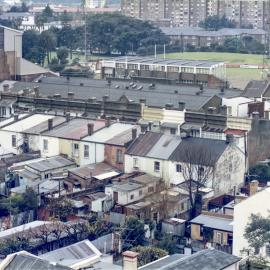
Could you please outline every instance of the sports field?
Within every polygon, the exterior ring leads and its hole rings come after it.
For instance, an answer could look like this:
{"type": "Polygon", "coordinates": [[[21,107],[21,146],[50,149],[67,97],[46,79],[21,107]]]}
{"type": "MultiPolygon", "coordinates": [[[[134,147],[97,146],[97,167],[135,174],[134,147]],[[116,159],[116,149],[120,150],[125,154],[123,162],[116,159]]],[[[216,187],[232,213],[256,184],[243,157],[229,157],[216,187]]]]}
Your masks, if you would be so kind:
{"type": "Polygon", "coordinates": [[[233,64],[255,64],[253,65],[262,64],[263,62],[263,57],[262,55],[250,54],[228,53],[210,52],[186,52],[182,53],[174,53],[166,54],[166,58],[186,59],[195,60],[205,60],[222,61],[233,64]]]}

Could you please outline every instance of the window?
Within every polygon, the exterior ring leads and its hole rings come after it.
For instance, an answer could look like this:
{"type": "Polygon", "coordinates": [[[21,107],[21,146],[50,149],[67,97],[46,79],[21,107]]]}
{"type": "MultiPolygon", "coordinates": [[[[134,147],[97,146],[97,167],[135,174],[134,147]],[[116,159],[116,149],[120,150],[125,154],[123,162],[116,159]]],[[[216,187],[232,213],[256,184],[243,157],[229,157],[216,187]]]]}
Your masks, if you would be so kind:
{"type": "Polygon", "coordinates": [[[2,116],[6,116],[6,108],[4,107],[2,107],[2,116]]]}
{"type": "Polygon", "coordinates": [[[45,176],[45,179],[47,179],[49,178],[49,174],[45,174],[44,178],[45,176]]]}
{"type": "Polygon", "coordinates": [[[138,158],[133,158],[133,168],[138,168],[138,158]]]}
{"type": "Polygon", "coordinates": [[[73,145],[73,154],[72,152],[73,156],[78,156],[79,152],[79,144],[75,143],[73,145]]]}
{"type": "Polygon", "coordinates": [[[180,164],[176,164],[176,172],[180,173],[182,170],[181,165],[180,164]]]}
{"type": "Polygon", "coordinates": [[[123,155],[122,150],[118,149],[117,148],[116,157],[116,162],[119,164],[123,163],[123,155]]]}
{"type": "Polygon", "coordinates": [[[185,209],[185,203],[181,203],[181,211],[184,211],[185,209]]]}
{"type": "Polygon", "coordinates": [[[216,243],[221,244],[223,244],[223,233],[219,232],[216,232],[216,243]]]}
{"type": "Polygon", "coordinates": [[[84,158],[89,158],[89,145],[84,145],[84,158]]]}
{"type": "Polygon", "coordinates": [[[43,151],[48,151],[48,141],[49,140],[45,139],[43,141],[43,151]]]}
{"type": "Polygon", "coordinates": [[[175,135],[176,133],[176,128],[170,128],[170,134],[175,135]]]}
{"type": "Polygon", "coordinates": [[[139,190],[139,196],[141,196],[143,192],[141,191],[143,190],[139,190]]]}
{"type": "Polygon", "coordinates": [[[160,162],[156,161],[154,163],[154,170],[155,172],[159,172],[160,170],[160,162]]]}
{"type": "Polygon", "coordinates": [[[134,199],[134,195],[132,195],[134,194],[130,195],[130,199],[133,200],[134,199]]]}
{"type": "Polygon", "coordinates": [[[151,186],[149,187],[148,188],[148,192],[150,193],[154,192],[154,188],[155,187],[151,186]]]}
{"type": "Polygon", "coordinates": [[[12,147],[16,147],[16,135],[12,135],[12,147]]]}

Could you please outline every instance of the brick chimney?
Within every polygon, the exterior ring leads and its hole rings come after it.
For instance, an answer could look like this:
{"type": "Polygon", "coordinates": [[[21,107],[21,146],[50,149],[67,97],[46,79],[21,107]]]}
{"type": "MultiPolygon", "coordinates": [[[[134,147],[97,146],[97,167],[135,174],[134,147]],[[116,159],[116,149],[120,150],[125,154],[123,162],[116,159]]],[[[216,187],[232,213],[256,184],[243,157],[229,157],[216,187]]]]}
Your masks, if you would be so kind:
{"type": "Polygon", "coordinates": [[[48,130],[52,130],[53,128],[53,119],[51,118],[52,119],[48,119],[48,130]]]}
{"type": "Polygon", "coordinates": [[[39,86],[34,86],[33,91],[34,89],[34,95],[36,98],[39,97],[39,86]]]}
{"type": "Polygon", "coordinates": [[[137,128],[133,127],[135,128],[132,128],[132,140],[135,140],[137,137],[137,128]]]}
{"type": "Polygon", "coordinates": [[[137,264],[137,259],[138,253],[131,251],[126,251],[122,253],[123,257],[123,270],[137,270],[138,268],[137,264]]]}
{"type": "Polygon", "coordinates": [[[68,100],[73,100],[74,98],[74,92],[68,92],[67,97],[68,95],[68,100]]]}
{"type": "Polygon", "coordinates": [[[251,196],[257,193],[259,185],[259,182],[256,180],[254,180],[250,182],[249,185],[249,196],[251,196]]]}
{"type": "Polygon", "coordinates": [[[88,126],[88,135],[91,136],[94,132],[94,123],[88,123],[87,128],[88,126]]]}

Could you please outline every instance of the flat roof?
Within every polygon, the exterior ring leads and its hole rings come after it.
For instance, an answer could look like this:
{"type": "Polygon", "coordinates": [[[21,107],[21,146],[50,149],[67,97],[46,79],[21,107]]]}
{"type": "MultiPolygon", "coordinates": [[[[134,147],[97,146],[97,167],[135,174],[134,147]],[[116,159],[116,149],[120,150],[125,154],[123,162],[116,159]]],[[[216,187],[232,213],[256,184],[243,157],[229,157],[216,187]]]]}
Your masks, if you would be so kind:
{"type": "Polygon", "coordinates": [[[43,160],[26,165],[26,169],[28,167],[38,171],[40,172],[44,172],[46,171],[64,167],[75,165],[75,163],[74,162],[70,160],[60,156],[55,156],[57,157],[51,157],[44,160],[43,160]]]}
{"type": "Polygon", "coordinates": [[[122,191],[127,192],[142,188],[145,187],[141,184],[140,184],[132,182],[125,182],[127,183],[119,184],[114,184],[113,187],[115,189],[121,190],[122,191]]]}
{"type": "Polygon", "coordinates": [[[104,63],[109,62],[122,63],[133,64],[137,63],[149,65],[166,65],[170,66],[170,65],[174,66],[193,67],[209,67],[209,68],[217,65],[224,64],[224,62],[220,61],[199,60],[179,59],[172,59],[164,58],[166,59],[161,58],[149,57],[129,56],[121,56],[123,57],[118,57],[106,60],[107,59],[103,60],[104,63]]]}
{"type": "Polygon", "coordinates": [[[200,224],[206,227],[220,230],[224,231],[233,232],[233,224],[232,226],[233,219],[219,217],[217,216],[213,216],[201,214],[201,215],[198,216],[190,221],[190,223],[200,224]]]}

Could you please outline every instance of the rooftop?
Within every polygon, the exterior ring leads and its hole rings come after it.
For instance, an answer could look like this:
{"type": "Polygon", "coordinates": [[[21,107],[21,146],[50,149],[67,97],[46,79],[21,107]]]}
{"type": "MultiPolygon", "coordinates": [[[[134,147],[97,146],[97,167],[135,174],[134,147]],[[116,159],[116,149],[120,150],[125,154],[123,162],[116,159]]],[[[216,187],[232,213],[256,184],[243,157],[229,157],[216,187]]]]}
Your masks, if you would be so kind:
{"type": "Polygon", "coordinates": [[[233,223],[233,218],[225,218],[217,216],[213,216],[201,214],[201,215],[198,216],[190,221],[190,223],[199,224],[200,224],[206,227],[224,231],[233,232],[233,228],[232,221],[233,223]]]}
{"type": "Polygon", "coordinates": [[[101,256],[101,252],[88,240],[85,240],[80,242],[49,252],[41,255],[40,258],[56,263],[57,263],[71,267],[75,267],[75,265],[79,263],[83,263],[83,261],[87,261],[87,265],[85,266],[90,266],[91,264],[91,259],[93,263],[101,256]]]}
{"type": "MultiPolygon", "coordinates": [[[[15,122],[13,122],[6,126],[1,129],[3,130],[15,132],[28,132],[35,133],[41,131],[45,131],[48,126],[48,119],[52,119],[55,117],[51,115],[39,114],[34,114],[32,115],[26,115],[23,117],[19,118],[19,120],[15,122]]],[[[12,118],[13,120],[14,121],[14,118],[12,118]]]]}
{"type": "Polygon", "coordinates": [[[270,85],[268,81],[258,80],[251,80],[247,85],[244,90],[241,96],[249,98],[259,97],[263,96],[266,91],[269,87],[269,85],[270,85]]]}
{"type": "Polygon", "coordinates": [[[114,172],[118,174],[116,175],[119,175],[119,172],[111,166],[105,163],[96,163],[98,164],[94,164],[77,167],[78,168],[69,169],[69,172],[75,175],[85,179],[88,179],[92,177],[96,177],[102,175],[106,173],[110,173],[114,172]]]}
{"type": "Polygon", "coordinates": [[[21,251],[16,253],[8,255],[8,257],[1,262],[0,263],[0,269],[3,270],[38,270],[36,269],[45,270],[71,270],[71,268],[58,264],[47,261],[25,251],[21,251]]]}
{"type": "Polygon", "coordinates": [[[49,224],[52,222],[42,221],[37,220],[26,224],[25,224],[2,231],[0,231],[0,239],[3,238],[5,238],[15,234],[16,233],[18,233],[42,226],[45,224],[49,224]]]}
{"type": "Polygon", "coordinates": [[[83,140],[86,141],[96,142],[101,143],[105,143],[111,140],[116,136],[118,136],[122,133],[129,131],[131,132],[131,130],[134,126],[134,125],[122,123],[112,123],[110,126],[106,127],[94,133],[93,135],[84,137],[83,140]]]}
{"type": "Polygon", "coordinates": [[[144,87],[140,90],[130,87],[126,89],[129,85],[129,81],[112,81],[110,87],[106,80],[96,80],[84,78],[72,78],[68,81],[62,77],[48,77],[42,79],[41,83],[27,82],[17,82],[11,85],[11,91],[16,93],[25,88],[29,88],[33,89],[34,86],[39,86],[40,91],[40,95],[44,97],[51,96],[58,93],[63,97],[67,98],[67,93],[71,91],[71,92],[75,93],[75,99],[80,99],[84,101],[92,97],[96,97],[97,101],[101,101],[103,96],[108,95],[110,101],[118,101],[123,94],[130,100],[138,102],[142,99],[146,99],[146,104],[150,106],[164,107],[168,103],[173,104],[175,108],[178,108],[178,102],[184,102],[188,110],[196,110],[201,109],[203,105],[215,95],[226,98],[240,96],[243,91],[232,89],[225,89],[224,93],[221,93],[220,89],[204,88],[203,93],[195,94],[199,91],[199,87],[186,85],[177,85],[155,84],[155,89],[150,89],[148,83],[138,83],[138,87],[140,86],[144,87]]]}
{"type": "Polygon", "coordinates": [[[123,183],[115,184],[114,183],[113,188],[124,192],[128,192],[142,188],[143,188],[143,185],[142,184],[138,184],[133,182],[125,182],[127,183],[123,183]]]}
{"type": "Polygon", "coordinates": [[[155,269],[164,270],[220,270],[225,269],[230,266],[240,261],[240,258],[230,254],[219,251],[214,249],[210,250],[209,248],[204,250],[200,251],[191,255],[186,255],[176,254],[162,258],[139,268],[141,270],[157,270],[155,269]]]}
{"type": "Polygon", "coordinates": [[[191,162],[195,164],[201,163],[203,162],[207,165],[213,165],[219,158],[228,146],[227,141],[202,138],[191,137],[183,138],[178,136],[168,135],[152,132],[148,132],[144,134],[141,134],[127,150],[126,154],[134,156],[140,156],[167,160],[171,160],[179,162],[191,162]],[[200,155],[196,154],[199,152],[203,154],[200,155]],[[189,155],[187,155],[187,150],[189,151],[189,155]]]}
{"type": "Polygon", "coordinates": [[[142,184],[147,184],[155,182],[157,182],[161,179],[160,178],[153,176],[152,176],[148,174],[144,174],[131,178],[136,182],[142,184]]]}
{"type": "Polygon", "coordinates": [[[217,61],[202,60],[198,61],[199,60],[178,59],[167,59],[151,57],[128,56],[127,56],[123,57],[119,57],[111,59],[106,60],[102,60],[105,62],[126,63],[140,63],[145,65],[149,64],[150,65],[167,65],[189,67],[211,67],[219,64],[223,64],[223,62],[217,61]]]}
{"type": "Polygon", "coordinates": [[[75,163],[72,161],[61,156],[54,156],[56,157],[47,158],[47,159],[32,163],[26,165],[26,169],[28,167],[35,170],[40,172],[44,172],[55,169],[62,168],[74,165],[75,167],[75,163]]]}
{"type": "Polygon", "coordinates": [[[94,125],[94,131],[96,131],[104,127],[105,125],[105,121],[101,120],[92,120],[80,118],[75,118],[73,119],[72,119],[68,122],[66,122],[56,127],[49,131],[44,132],[43,135],[48,136],[56,137],[60,138],[69,139],[79,140],[84,137],[87,136],[88,132],[88,124],[93,123],[94,125]]]}

